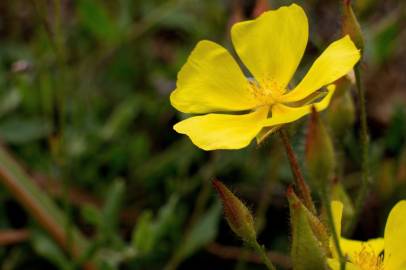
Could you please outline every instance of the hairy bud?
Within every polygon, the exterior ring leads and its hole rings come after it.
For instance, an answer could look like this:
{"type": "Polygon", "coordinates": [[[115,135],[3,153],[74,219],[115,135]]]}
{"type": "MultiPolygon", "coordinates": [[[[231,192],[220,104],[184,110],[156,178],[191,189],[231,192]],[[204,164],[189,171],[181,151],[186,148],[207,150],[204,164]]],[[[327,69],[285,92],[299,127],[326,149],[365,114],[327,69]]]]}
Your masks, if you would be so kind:
{"type": "Polygon", "coordinates": [[[353,11],[351,4],[351,0],[343,0],[343,8],[342,27],[342,31],[343,35],[349,35],[352,40],[357,47],[357,48],[361,49],[361,54],[364,48],[364,40],[359,23],[353,11]]]}
{"type": "Polygon", "coordinates": [[[335,158],[333,144],[329,135],[321,120],[317,112],[313,107],[312,111],[308,132],[306,140],[306,144],[305,157],[307,169],[310,177],[314,185],[318,188],[325,184],[330,180],[334,173],[335,167],[335,158]]]}
{"type": "Polygon", "coordinates": [[[212,184],[218,193],[221,200],[223,204],[225,216],[227,221],[229,225],[236,235],[242,238],[246,243],[251,243],[256,241],[256,234],[253,217],[247,207],[242,203],[240,199],[233,194],[224,184],[217,180],[213,180],[212,184]]]}

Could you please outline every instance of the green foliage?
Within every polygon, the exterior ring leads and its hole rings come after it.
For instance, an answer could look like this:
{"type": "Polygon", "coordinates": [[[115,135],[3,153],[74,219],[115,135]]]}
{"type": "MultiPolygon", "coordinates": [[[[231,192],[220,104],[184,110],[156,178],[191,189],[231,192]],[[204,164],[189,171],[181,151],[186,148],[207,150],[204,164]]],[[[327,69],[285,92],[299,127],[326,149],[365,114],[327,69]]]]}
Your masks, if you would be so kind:
{"type": "Polygon", "coordinates": [[[84,28],[90,32],[102,41],[105,41],[111,43],[117,41],[117,38],[121,36],[118,28],[107,12],[108,12],[105,6],[103,6],[100,2],[92,0],[78,0],[78,6],[77,10],[79,15],[80,20],[84,28]]]}
{"type": "Polygon", "coordinates": [[[135,249],[142,255],[146,255],[154,251],[166,235],[168,235],[172,226],[175,222],[176,212],[176,205],[179,199],[175,197],[171,197],[167,204],[161,208],[157,215],[156,220],[153,220],[153,215],[149,210],[145,210],[141,215],[138,223],[133,232],[132,243],[135,249]]]}
{"type": "Polygon", "coordinates": [[[406,143],[406,111],[403,106],[400,106],[395,109],[391,119],[390,124],[387,131],[385,139],[386,143],[386,148],[390,151],[398,154],[402,148],[406,143]]]}
{"type": "Polygon", "coordinates": [[[0,135],[3,140],[8,143],[17,144],[28,143],[45,137],[50,134],[51,130],[50,124],[40,119],[32,118],[33,119],[17,117],[12,117],[5,120],[1,123],[0,128],[0,135]]]}
{"type": "Polygon", "coordinates": [[[44,232],[39,231],[35,232],[31,240],[33,248],[37,254],[46,258],[50,260],[58,269],[65,270],[69,270],[74,269],[74,265],[67,257],[57,244],[53,240],[48,237],[50,236],[45,235],[44,232]]]}
{"type": "Polygon", "coordinates": [[[178,256],[183,259],[190,256],[206,245],[215,240],[218,233],[218,225],[221,215],[221,208],[219,203],[215,203],[191,228],[180,248],[178,256]]]}

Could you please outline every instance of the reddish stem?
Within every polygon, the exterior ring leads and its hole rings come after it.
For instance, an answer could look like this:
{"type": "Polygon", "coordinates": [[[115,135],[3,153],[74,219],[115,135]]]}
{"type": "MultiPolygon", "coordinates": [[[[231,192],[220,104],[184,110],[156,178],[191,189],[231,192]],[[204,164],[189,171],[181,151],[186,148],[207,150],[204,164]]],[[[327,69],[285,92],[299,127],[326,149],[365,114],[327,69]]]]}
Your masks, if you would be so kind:
{"type": "Polygon", "coordinates": [[[283,142],[287,155],[291,168],[293,174],[295,178],[295,184],[299,190],[299,194],[305,205],[313,214],[317,214],[311,195],[310,189],[306,183],[302,173],[301,172],[297,159],[285,130],[279,129],[279,134],[283,142]]]}

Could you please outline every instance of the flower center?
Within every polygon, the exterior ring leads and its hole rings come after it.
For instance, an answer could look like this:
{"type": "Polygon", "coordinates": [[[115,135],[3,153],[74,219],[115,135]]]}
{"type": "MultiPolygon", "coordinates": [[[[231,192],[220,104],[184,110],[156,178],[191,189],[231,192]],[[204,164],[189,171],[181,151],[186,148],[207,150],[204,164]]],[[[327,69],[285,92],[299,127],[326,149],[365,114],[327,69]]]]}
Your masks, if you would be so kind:
{"type": "Polygon", "coordinates": [[[266,79],[259,82],[256,81],[252,79],[249,79],[249,89],[250,91],[256,99],[260,101],[261,104],[266,105],[272,105],[276,103],[280,102],[280,98],[286,91],[286,89],[284,88],[274,80],[270,79],[266,79]]]}
{"type": "Polygon", "coordinates": [[[380,256],[380,254],[376,254],[374,250],[370,247],[366,245],[365,244],[359,252],[355,254],[353,261],[354,264],[358,266],[361,270],[384,270],[383,260],[383,256],[380,256]]]}

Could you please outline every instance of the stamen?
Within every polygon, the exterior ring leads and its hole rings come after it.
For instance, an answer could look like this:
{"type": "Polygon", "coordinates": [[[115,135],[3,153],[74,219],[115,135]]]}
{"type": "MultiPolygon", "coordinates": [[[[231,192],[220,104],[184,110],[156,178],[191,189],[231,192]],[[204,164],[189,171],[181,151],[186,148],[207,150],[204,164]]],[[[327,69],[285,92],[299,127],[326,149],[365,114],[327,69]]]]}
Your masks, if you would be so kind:
{"type": "Polygon", "coordinates": [[[380,254],[376,254],[372,247],[366,244],[364,246],[363,244],[361,251],[355,254],[353,261],[354,264],[358,266],[361,270],[384,270],[383,265],[384,267],[383,260],[383,256],[380,256],[380,254]]]}
{"type": "Polygon", "coordinates": [[[275,103],[279,102],[280,97],[286,92],[286,89],[285,89],[278,84],[275,80],[270,79],[266,79],[262,80],[259,82],[255,80],[250,78],[251,79],[248,79],[250,87],[250,90],[253,95],[257,99],[264,105],[271,105],[275,103]]]}

